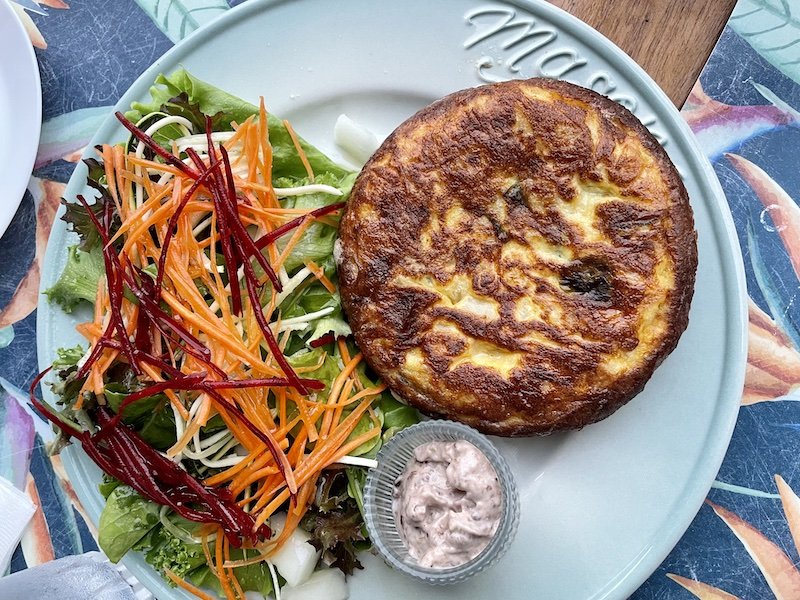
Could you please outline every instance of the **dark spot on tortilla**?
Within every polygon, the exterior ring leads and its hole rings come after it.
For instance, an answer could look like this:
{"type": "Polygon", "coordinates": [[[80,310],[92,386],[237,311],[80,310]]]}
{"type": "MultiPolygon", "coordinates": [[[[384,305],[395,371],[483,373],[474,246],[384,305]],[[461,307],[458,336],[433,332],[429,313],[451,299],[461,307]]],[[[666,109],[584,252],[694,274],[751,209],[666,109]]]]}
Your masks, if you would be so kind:
{"type": "Polygon", "coordinates": [[[611,301],[612,282],[612,274],[607,265],[595,259],[588,259],[575,261],[567,266],[562,273],[560,283],[563,288],[576,293],[584,294],[593,301],[606,303],[611,301]]]}
{"type": "Polygon", "coordinates": [[[503,197],[510,202],[521,205],[527,206],[527,201],[524,193],[520,184],[516,183],[510,186],[503,194],[503,197]]]}

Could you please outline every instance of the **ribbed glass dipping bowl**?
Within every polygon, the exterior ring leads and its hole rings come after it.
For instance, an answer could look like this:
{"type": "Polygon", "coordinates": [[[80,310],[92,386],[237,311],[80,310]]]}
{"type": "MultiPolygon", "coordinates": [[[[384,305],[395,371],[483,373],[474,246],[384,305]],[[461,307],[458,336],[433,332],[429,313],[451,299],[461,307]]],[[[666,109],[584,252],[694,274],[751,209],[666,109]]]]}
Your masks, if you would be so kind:
{"type": "Polygon", "coordinates": [[[377,552],[390,567],[429,584],[452,584],[466,580],[495,563],[505,552],[511,543],[516,532],[519,520],[519,497],[515,481],[505,460],[488,438],[468,426],[450,421],[434,420],[420,423],[403,430],[386,443],[377,456],[378,466],[369,471],[364,490],[364,499],[367,530],[377,552]],[[487,546],[477,557],[460,566],[444,569],[433,569],[420,566],[411,556],[397,529],[393,507],[393,495],[396,481],[413,460],[413,452],[419,446],[429,442],[440,441],[448,442],[464,440],[471,443],[485,455],[497,474],[503,495],[501,519],[495,534],[487,546]]]}

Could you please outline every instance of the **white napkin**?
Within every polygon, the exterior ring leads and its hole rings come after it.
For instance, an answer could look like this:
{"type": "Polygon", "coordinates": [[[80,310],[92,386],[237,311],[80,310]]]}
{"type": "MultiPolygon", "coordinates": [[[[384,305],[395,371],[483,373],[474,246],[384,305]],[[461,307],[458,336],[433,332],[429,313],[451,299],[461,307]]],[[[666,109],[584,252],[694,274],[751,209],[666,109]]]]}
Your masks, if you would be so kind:
{"type": "Polygon", "coordinates": [[[16,488],[5,477],[0,477],[0,506],[2,510],[0,517],[0,574],[5,572],[26,526],[34,514],[36,507],[24,493],[16,488]]]}

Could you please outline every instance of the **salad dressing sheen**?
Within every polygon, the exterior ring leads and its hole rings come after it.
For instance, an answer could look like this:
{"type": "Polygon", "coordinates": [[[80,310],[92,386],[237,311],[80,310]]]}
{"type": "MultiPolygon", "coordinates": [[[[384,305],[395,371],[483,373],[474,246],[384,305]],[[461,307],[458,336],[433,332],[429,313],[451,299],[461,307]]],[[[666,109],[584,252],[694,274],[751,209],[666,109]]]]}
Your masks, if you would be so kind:
{"type": "Polygon", "coordinates": [[[442,569],[458,566],[470,561],[483,551],[497,530],[502,512],[502,492],[496,472],[486,457],[471,443],[461,440],[453,442],[430,442],[417,447],[414,452],[414,459],[395,484],[394,499],[395,522],[411,556],[423,567],[442,569]]]}

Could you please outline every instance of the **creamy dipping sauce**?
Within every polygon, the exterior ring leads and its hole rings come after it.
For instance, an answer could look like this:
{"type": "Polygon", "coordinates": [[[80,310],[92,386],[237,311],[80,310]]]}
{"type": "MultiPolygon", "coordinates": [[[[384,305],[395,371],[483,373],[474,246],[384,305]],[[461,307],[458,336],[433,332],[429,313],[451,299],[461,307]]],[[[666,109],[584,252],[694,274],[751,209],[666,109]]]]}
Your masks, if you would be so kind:
{"type": "Polygon", "coordinates": [[[430,442],[417,447],[414,452],[414,459],[395,483],[393,509],[398,530],[412,557],[423,567],[441,569],[459,566],[475,558],[486,547],[498,528],[502,511],[502,491],[496,472],[484,454],[469,442],[461,440],[453,442],[430,442]]]}

